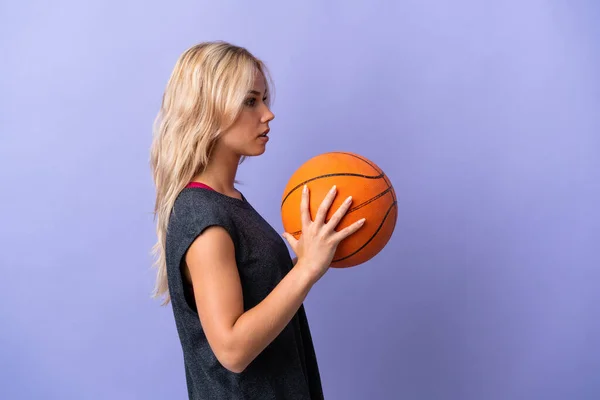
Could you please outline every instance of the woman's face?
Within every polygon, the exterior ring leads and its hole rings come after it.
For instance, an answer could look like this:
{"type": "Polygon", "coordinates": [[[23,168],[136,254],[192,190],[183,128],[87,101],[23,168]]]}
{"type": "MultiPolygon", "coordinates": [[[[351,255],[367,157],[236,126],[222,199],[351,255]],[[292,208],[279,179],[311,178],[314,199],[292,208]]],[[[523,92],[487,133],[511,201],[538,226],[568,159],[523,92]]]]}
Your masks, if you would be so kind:
{"type": "Polygon", "coordinates": [[[268,139],[269,128],[268,123],[274,119],[274,115],[265,102],[269,94],[266,91],[265,79],[261,73],[257,71],[252,89],[248,93],[244,101],[243,109],[235,122],[221,137],[221,144],[240,156],[255,156],[264,153],[268,139]]]}

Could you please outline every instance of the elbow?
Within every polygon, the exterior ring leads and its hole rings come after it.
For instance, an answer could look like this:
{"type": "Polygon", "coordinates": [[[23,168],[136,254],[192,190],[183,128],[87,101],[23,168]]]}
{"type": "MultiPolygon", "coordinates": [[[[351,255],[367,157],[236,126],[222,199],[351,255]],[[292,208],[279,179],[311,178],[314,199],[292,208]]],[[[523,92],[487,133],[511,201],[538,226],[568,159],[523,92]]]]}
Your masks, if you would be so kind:
{"type": "Polygon", "coordinates": [[[221,365],[226,369],[233,373],[239,374],[243,372],[247,367],[247,363],[244,362],[241,357],[232,355],[223,355],[218,356],[217,358],[221,365]]]}
{"type": "Polygon", "coordinates": [[[219,362],[223,367],[231,372],[238,374],[242,373],[247,367],[249,363],[241,350],[229,346],[225,346],[215,353],[216,357],[219,362]]]}
{"type": "Polygon", "coordinates": [[[241,374],[246,368],[246,366],[240,363],[237,364],[233,363],[226,364],[222,363],[223,367],[233,373],[237,374],[241,374]]]}

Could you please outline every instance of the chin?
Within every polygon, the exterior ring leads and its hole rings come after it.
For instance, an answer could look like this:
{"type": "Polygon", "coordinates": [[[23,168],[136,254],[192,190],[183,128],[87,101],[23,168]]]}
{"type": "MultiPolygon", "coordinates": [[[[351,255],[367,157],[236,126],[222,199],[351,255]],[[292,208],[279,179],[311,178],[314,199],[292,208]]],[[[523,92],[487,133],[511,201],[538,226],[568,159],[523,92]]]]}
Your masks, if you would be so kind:
{"type": "Polygon", "coordinates": [[[258,156],[263,154],[266,150],[266,146],[259,146],[261,147],[251,148],[253,149],[248,149],[245,153],[246,156],[258,156]]]}

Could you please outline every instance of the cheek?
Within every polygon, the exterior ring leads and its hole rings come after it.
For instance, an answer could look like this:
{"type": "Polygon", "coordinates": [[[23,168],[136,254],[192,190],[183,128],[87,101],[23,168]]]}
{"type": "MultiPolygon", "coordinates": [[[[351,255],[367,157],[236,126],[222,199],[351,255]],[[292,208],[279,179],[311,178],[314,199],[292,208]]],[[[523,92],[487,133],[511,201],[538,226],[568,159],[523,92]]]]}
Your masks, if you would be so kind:
{"type": "Polygon", "coordinates": [[[222,139],[229,147],[238,148],[247,143],[249,139],[254,138],[258,135],[258,126],[260,123],[260,114],[252,110],[244,110],[236,122],[225,135],[223,135],[222,139]]]}
{"type": "Polygon", "coordinates": [[[240,124],[226,133],[222,138],[223,143],[228,147],[234,149],[240,149],[244,147],[249,142],[250,138],[254,137],[254,131],[249,126],[240,124]]]}
{"type": "Polygon", "coordinates": [[[259,117],[257,120],[257,113],[253,112],[247,112],[239,119],[239,123],[237,127],[239,137],[244,137],[255,136],[257,131],[257,121],[259,121],[259,117]]]}

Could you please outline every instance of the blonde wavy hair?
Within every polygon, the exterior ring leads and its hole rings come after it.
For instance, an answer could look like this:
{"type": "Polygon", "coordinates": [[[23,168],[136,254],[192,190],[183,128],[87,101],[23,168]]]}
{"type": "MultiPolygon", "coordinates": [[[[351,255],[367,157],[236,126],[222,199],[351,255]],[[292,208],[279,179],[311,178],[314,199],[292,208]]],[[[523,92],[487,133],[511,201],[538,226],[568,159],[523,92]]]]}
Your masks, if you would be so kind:
{"type": "Polygon", "coordinates": [[[269,102],[272,96],[269,74],[264,64],[246,49],[223,41],[200,43],[186,50],[178,59],[166,86],[158,114],[154,122],[150,161],[156,192],[154,215],[156,223],[157,242],[151,250],[156,259],[154,265],[157,269],[156,282],[152,297],[164,297],[163,305],[170,302],[167,277],[165,247],[170,214],[178,194],[192,179],[204,170],[209,162],[212,149],[222,133],[235,122],[253,85],[256,73],[260,72],[265,79],[269,102]]]}

